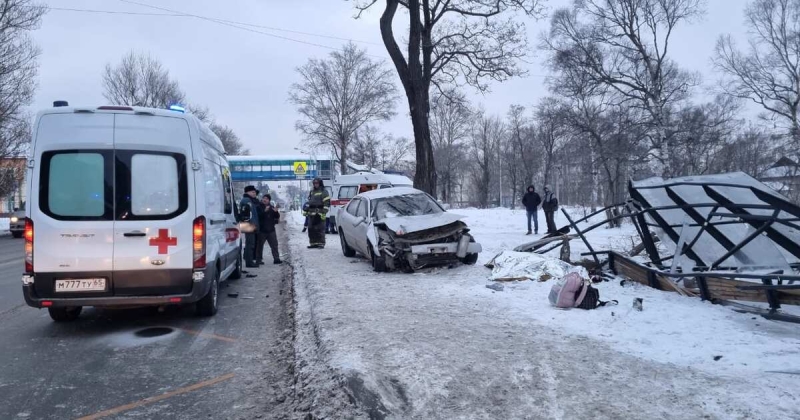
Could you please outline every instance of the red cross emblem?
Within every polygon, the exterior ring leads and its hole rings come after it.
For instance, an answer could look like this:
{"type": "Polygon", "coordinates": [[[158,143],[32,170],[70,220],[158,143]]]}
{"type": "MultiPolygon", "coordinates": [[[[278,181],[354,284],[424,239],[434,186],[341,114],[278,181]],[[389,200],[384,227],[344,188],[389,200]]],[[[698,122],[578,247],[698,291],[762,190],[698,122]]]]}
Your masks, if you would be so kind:
{"type": "Polygon", "coordinates": [[[177,246],[177,237],[169,237],[169,229],[159,229],[158,237],[153,237],[149,239],[149,246],[158,246],[158,254],[168,254],[168,248],[171,246],[177,246]]]}

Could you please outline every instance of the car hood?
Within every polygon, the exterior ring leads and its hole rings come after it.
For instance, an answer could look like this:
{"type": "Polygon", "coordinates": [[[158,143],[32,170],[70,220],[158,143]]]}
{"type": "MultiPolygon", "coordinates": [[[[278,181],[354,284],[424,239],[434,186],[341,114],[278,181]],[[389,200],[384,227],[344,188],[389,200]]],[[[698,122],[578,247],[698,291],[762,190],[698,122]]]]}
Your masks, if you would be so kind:
{"type": "Polygon", "coordinates": [[[417,232],[448,225],[460,220],[464,218],[464,216],[446,212],[436,214],[385,218],[377,221],[374,224],[383,224],[393,231],[401,230],[406,233],[410,233],[417,232]]]}

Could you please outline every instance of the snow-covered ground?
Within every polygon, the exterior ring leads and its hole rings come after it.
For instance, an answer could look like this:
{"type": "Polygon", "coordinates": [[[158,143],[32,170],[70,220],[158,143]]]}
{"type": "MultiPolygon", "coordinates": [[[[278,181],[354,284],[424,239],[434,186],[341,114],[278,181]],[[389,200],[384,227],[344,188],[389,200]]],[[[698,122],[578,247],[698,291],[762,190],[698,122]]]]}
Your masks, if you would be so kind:
{"type": "MultiPolygon", "coordinates": [[[[524,212],[503,209],[483,210],[453,210],[464,216],[484,250],[477,266],[432,269],[410,275],[399,273],[374,273],[366,260],[343,258],[337,237],[330,235],[325,250],[306,250],[307,236],[299,232],[303,221],[295,212],[289,223],[291,252],[294,266],[298,319],[305,319],[317,338],[323,362],[351,388],[368,411],[391,413],[390,418],[452,419],[501,418],[800,418],[800,375],[772,371],[800,371],[800,326],[733,312],[727,308],[638,285],[622,286],[617,281],[598,284],[601,300],[617,299],[621,304],[592,311],[554,309],[546,299],[553,281],[504,283],[505,290],[498,292],[486,288],[491,271],[481,265],[497,254],[527,241],[524,212]],[[644,299],[643,312],[631,310],[634,297],[644,299]]],[[[588,234],[595,249],[628,249],[635,229],[626,225],[620,229],[598,229],[588,234]]],[[[573,261],[587,249],[577,240],[572,242],[573,261]]],[[[556,224],[567,224],[561,214],[556,224]]]]}

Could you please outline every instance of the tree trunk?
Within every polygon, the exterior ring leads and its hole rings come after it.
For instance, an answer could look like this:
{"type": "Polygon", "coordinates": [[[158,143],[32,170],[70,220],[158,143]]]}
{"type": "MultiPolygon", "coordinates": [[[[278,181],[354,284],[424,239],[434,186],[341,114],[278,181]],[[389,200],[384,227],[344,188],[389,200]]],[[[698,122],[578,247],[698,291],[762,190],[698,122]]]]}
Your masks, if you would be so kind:
{"type": "MultiPolygon", "coordinates": [[[[347,174],[347,148],[346,146],[341,148],[340,153],[340,173],[343,175],[347,174]]],[[[330,169],[333,173],[333,166],[332,165],[330,169]]],[[[333,174],[332,172],[331,175],[331,179],[333,179],[333,174]]],[[[347,143],[342,143],[345,144],[347,143]]]]}
{"type": "MultiPolygon", "coordinates": [[[[436,197],[436,176],[428,116],[430,106],[429,97],[430,76],[425,74],[425,69],[430,70],[430,57],[432,50],[429,31],[424,33],[418,12],[409,13],[410,33],[408,45],[409,49],[408,60],[404,57],[393,35],[392,23],[399,4],[398,0],[386,0],[386,8],[380,19],[380,26],[382,39],[396,69],[408,100],[411,119],[413,127],[416,150],[416,162],[414,180],[414,186],[436,197]],[[425,61],[426,67],[418,60],[421,42],[425,61]],[[424,44],[420,38],[425,37],[424,44]]],[[[414,11],[420,10],[419,0],[409,0],[408,9],[414,11]]]]}
{"type": "Polygon", "coordinates": [[[416,152],[416,167],[414,179],[414,187],[426,192],[435,197],[436,197],[436,189],[437,175],[435,169],[433,151],[430,133],[428,114],[428,95],[427,88],[416,89],[413,102],[410,95],[409,100],[409,104],[415,140],[416,152]]]}

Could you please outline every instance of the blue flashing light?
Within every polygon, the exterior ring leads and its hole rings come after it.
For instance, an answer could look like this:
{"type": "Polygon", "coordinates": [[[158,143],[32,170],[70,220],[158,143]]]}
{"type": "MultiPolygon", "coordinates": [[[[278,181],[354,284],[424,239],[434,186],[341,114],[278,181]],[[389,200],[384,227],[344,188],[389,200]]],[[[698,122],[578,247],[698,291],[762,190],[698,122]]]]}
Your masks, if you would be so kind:
{"type": "Polygon", "coordinates": [[[172,104],[174,105],[170,105],[169,108],[170,110],[178,112],[185,113],[186,109],[182,106],[177,104],[172,104]]]}

